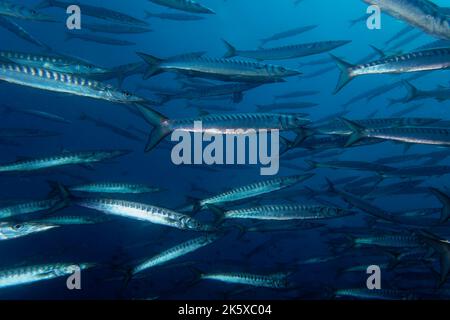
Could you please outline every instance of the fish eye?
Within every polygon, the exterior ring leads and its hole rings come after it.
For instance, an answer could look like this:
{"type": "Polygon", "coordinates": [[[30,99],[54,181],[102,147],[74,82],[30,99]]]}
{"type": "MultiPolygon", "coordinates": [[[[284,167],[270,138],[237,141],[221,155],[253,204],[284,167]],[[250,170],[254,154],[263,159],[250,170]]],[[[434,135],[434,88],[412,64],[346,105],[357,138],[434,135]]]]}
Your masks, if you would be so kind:
{"type": "Polygon", "coordinates": [[[37,14],[37,11],[33,9],[32,8],[31,12],[33,15],[37,14]]]}
{"type": "Polygon", "coordinates": [[[16,230],[20,229],[22,226],[21,224],[17,224],[13,226],[13,229],[16,230]]]}
{"type": "Polygon", "coordinates": [[[284,72],[287,70],[283,67],[278,67],[278,69],[280,72],[284,72]]]}
{"type": "Polygon", "coordinates": [[[127,91],[123,91],[123,93],[126,97],[130,97],[131,95],[131,93],[127,91]]]}

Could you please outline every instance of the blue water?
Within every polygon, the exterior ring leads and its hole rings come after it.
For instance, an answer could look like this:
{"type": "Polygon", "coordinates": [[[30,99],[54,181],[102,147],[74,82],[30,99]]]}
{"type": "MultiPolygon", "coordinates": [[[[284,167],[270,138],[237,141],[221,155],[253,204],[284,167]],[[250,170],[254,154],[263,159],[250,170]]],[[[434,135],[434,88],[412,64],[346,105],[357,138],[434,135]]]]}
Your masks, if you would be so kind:
{"type": "MultiPolygon", "coordinates": [[[[127,111],[123,106],[91,99],[37,90],[10,84],[0,83],[1,104],[15,108],[34,109],[54,113],[72,121],[70,126],[16,113],[1,115],[2,127],[35,128],[59,132],[59,137],[14,139],[19,146],[1,145],[1,162],[6,163],[21,157],[33,157],[58,154],[63,150],[130,149],[132,153],[124,157],[93,165],[93,169],[70,166],[29,175],[4,175],[0,180],[1,200],[34,199],[45,198],[50,190],[47,180],[58,181],[66,185],[78,184],[84,181],[115,181],[141,183],[163,187],[164,193],[122,197],[131,200],[176,209],[187,203],[190,197],[200,198],[266,178],[259,175],[259,166],[215,166],[212,171],[202,166],[175,166],[171,161],[169,149],[159,148],[144,154],[144,143],[132,141],[79,119],[82,112],[125,129],[132,126],[148,133],[151,129],[146,122],[127,111]],[[201,187],[207,194],[192,189],[193,185],[201,187]]],[[[318,24],[318,28],[298,36],[267,44],[273,46],[328,40],[352,40],[351,44],[336,49],[332,53],[354,63],[371,53],[370,45],[380,46],[406,24],[383,14],[381,30],[369,30],[363,21],[350,28],[349,21],[365,14],[366,7],[361,1],[305,0],[296,7],[291,0],[205,0],[201,1],[217,13],[199,21],[185,22],[150,19],[152,33],[116,36],[138,44],[134,46],[120,47],[65,39],[65,24],[16,21],[56,52],[82,58],[104,67],[111,67],[141,60],[134,52],[145,52],[158,57],[167,57],[194,51],[206,51],[208,56],[219,57],[226,51],[220,39],[226,39],[242,50],[257,48],[260,39],[275,33],[300,26],[318,24]]],[[[192,265],[155,268],[146,273],[145,277],[133,280],[124,292],[121,270],[174,245],[194,237],[195,233],[118,218],[106,223],[83,226],[66,226],[43,233],[14,240],[0,242],[0,266],[5,268],[54,262],[99,262],[99,267],[82,273],[82,290],[67,291],[64,278],[0,290],[0,299],[143,299],[157,297],[164,299],[220,299],[233,293],[239,286],[210,281],[193,282],[192,265]]],[[[295,271],[289,278],[295,290],[254,289],[237,293],[232,298],[267,299],[330,298],[326,288],[366,288],[366,272],[336,276],[336,270],[360,264],[383,264],[387,259],[380,255],[340,259],[328,263],[297,266],[296,262],[313,257],[334,255],[330,250],[335,237],[323,229],[268,233],[249,233],[240,238],[234,230],[217,242],[180,259],[173,263],[191,262],[202,271],[224,271],[260,273],[295,271]],[[262,249],[249,256],[253,249],[263,244],[262,249]]],[[[323,75],[312,78],[293,77],[280,84],[267,84],[245,93],[243,102],[234,105],[230,100],[210,102],[235,108],[237,112],[254,112],[257,104],[272,103],[275,95],[297,90],[318,90],[319,95],[297,99],[318,103],[318,107],[306,110],[313,121],[343,110],[342,105],[357,94],[383,84],[400,76],[369,76],[356,79],[337,95],[332,94],[338,78],[338,68],[323,75]]],[[[365,119],[375,111],[378,118],[387,117],[407,106],[399,105],[388,107],[388,98],[399,98],[405,94],[405,89],[400,87],[387,95],[381,95],[368,103],[364,101],[348,106],[350,119],[365,119]]],[[[440,202],[427,194],[413,194],[409,196],[381,196],[370,202],[390,212],[420,208],[440,207],[440,202]]],[[[386,142],[372,146],[351,148],[338,156],[324,160],[350,160],[375,161],[385,156],[402,155],[405,151],[403,145],[386,142]]],[[[304,184],[320,192],[325,190],[325,177],[334,180],[351,175],[366,176],[372,175],[361,171],[318,169],[314,178],[292,189],[299,191],[295,200],[300,203],[315,203],[304,195],[304,184]]],[[[110,8],[143,19],[145,10],[156,12],[176,12],[142,0],[127,2],[112,0],[106,4],[110,8]]],[[[436,283],[432,275],[425,282],[414,279],[393,280],[391,269],[383,272],[383,288],[434,289],[436,283]]],[[[138,75],[126,79],[123,88],[131,92],[140,84],[177,88],[178,84],[173,74],[166,73],[147,80],[138,75]]],[[[439,103],[427,99],[423,105],[407,116],[448,119],[448,102],[439,103]]],[[[38,47],[23,41],[7,31],[0,30],[2,50],[40,52],[38,47]]],[[[196,109],[186,108],[186,100],[177,100],[157,109],[171,118],[196,115],[196,109]]],[[[308,66],[308,62],[327,57],[321,55],[272,63],[300,70],[307,75],[318,70],[324,66],[308,66]]],[[[439,85],[448,85],[448,73],[437,71],[413,82],[420,89],[432,89],[439,85]]],[[[326,221],[329,228],[362,226],[366,214],[362,213],[355,217],[326,221]]],[[[304,159],[315,159],[304,149],[304,155],[294,160],[282,161],[279,176],[303,173],[284,166],[287,162],[306,169],[304,159]]],[[[448,183],[448,176],[424,179],[423,186],[433,186],[444,190],[448,183]]],[[[436,39],[424,34],[413,42],[400,49],[406,52],[436,39]]],[[[430,146],[412,146],[407,153],[425,153],[440,150],[430,146]]],[[[57,214],[91,214],[89,210],[70,206],[57,214]]],[[[44,12],[64,18],[64,10],[51,8],[44,12]]],[[[154,98],[149,92],[139,90],[138,95],[154,98]]],[[[265,203],[276,203],[284,200],[281,192],[280,200],[272,198],[265,203]]],[[[97,0],[88,4],[102,6],[106,2],[97,0]]],[[[208,212],[199,214],[199,218],[211,219],[208,212]]],[[[354,250],[356,256],[369,248],[354,250]]],[[[35,1],[18,1],[31,6],[35,1]]],[[[409,165],[421,165],[420,161],[412,161],[409,165]]],[[[434,2],[445,6],[445,0],[434,2]]],[[[437,259],[432,266],[438,269],[437,259]]],[[[438,164],[449,164],[447,159],[438,164]]]]}

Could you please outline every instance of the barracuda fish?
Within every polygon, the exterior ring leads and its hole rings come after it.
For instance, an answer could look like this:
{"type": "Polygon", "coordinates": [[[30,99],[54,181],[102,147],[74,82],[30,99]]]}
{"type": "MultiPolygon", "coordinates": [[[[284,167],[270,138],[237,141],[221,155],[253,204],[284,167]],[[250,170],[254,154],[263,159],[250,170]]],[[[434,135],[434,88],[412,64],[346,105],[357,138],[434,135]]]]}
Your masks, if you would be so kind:
{"type": "Polygon", "coordinates": [[[215,12],[208,8],[195,1],[191,0],[149,0],[150,2],[166,7],[179,10],[193,13],[210,14],[215,14],[215,12]]]}
{"type": "Polygon", "coordinates": [[[109,214],[162,225],[184,230],[201,231],[215,231],[214,227],[201,223],[187,215],[176,212],[169,209],[154,206],[140,203],[114,199],[79,198],[74,201],[76,205],[100,211],[106,214],[109,214]]]}
{"type": "Polygon", "coordinates": [[[411,1],[399,0],[362,0],[366,3],[372,5],[377,5],[382,11],[387,13],[395,18],[400,19],[415,27],[419,28],[427,33],[440,38],[450,40],[450,17],[441,12],[441,8],[432,2],[425,0],[415,0],[411,1]]]}
{"type": "Polygon", "coordinates": [[[374,138],[393,141],[397,141],[407,143],[434,145],[446,146],[450,145],[450,131],[449,129],[434,127],[408,127],[386,128],[366,128],[360,125],[345,119],[342,120],[344,121],[352,131],[352,132],[345,146],[351,146],[353,143],[365,138],[374,138]]]}
{"type": "Polygon", "coordinates": [[[200,121],[202,124],[202,132],[211,134],[242,135],[260,129],[288,131],[295,131],[299,132],[299,139],[303,139],[302,133],[299,128],[309,122],[298,115],[292,114],[259,113],[213,114],[192,118],[176,119],[169,119],[154,110],[138,105],[136,105],[143,115],[145,120],[154,128],[150,135],[145,151],[148,152],[158,145],[163,139],[176,130],[187,132],[196,132],[195,122],[200,121]]]}
{"type": "Polygon", "coordinates": [[[148,27],[136,25],[118,24],[109,24],[87,23],[83,23],[83,27],[93,32],[109,33],[116,34],[130,34],[145,33],[153,31],[148,27]]]}
{"type": "Polygon", "coordinates": [[[199,99],[210,97],[232,95],[234,103],[240,103],[243,99],[244,92],[255,88],[260,86],[262,84],[256,83],[240,83],[236,84],[227,84],[214,86],[210,86],[202,88],[195,88],[182,92],[174,94],[157,94],[164,99],[159,103],[164,103],[171,100],[180,99],[194,100],[199,99]]]}
{"type": "Polygon", "coordinates": [[[213,280],[231,284],[238,284],[264,288],[283,289],[289,287],[288,279],[286,278],[290,275],[287,273],[278,273],[266,275],[261,275],[245,273],[200,273],[198,277],[202,280],[213,280]]]}
{"type": "MultiPolygon", "coordinates": [[[[293,141],[284,138],[280,139],[286,148],[286,151],[296,148],[311,150],[315,151],[316,150],[335,149],[339,149],[344,148],[348,138],[344,136],[324,136],[326,137],[309,136],[303,141],[297,144],[293,141]]],[[[364,139],[351,146],[353,147],[371,145],[382,142],[378,139],[364,139]]],[[[285,159],[289,159],[286,156],[285,159]]],[[[304,155],[304,152],[301,153],[304,155]]]]}
{"type": "Polygon", "coordinates": [[[287,109],[294,109],[311,108],[319,105],[317,103],[305,102],[297,102],[295,103],[279,103],[264,105],[256,105],[258,112],[260,112],[287,109]]]}
{"type": "Polygon", "coordinates": [[[43,200],[30,201],[16,204],[0,208],[0,220],[9,219],[16,216],[39,212],[44,211],[54,212],[64,208],[68,205],[68,200],[63,198],[57,197],[52,198],[43,200]]]}
{"type": "MultiPolygon", "coordinates": [[[[414,27],[410,26],[405,26],[385,42],[385,44],[386,46],[402,37],[415,30],[414,27]]],[[[365,22],[367,18],[367,15],[364,15],[365,19],[364,18],[365,22]]]]}
{"type": "Polygon", "coordinates": [[[128,130],[121,128],[123,127],[116,126],[101,119],[91,117],[86,114],[82,113],[79,119],[85,121],[89,121],[95,125],[95,126],[103,128],[109,130],[109,131],[128,139],[140,142],[144,141],[143,140],[142,138],[132,133],[128,130]]]}
{"type": "Polygon", "coordinates": [[[202,20],[205,18],[202,16],[193,15],[178,13],[154,13],[147,11],[145,11],[145,19],[153,18],[157,18],[166,20],[185,21],[195,21],[202,20]]]}
{"type": "Polygon", "coordinates": [[[57,136],[60,134],[58,133],[52,132],[38,129],[34,129],[14,128],[0,128],[0,138],[9,138],[30,137],[48,137],[57,136]]]}
{"type": "MultiPolygon", "coordinates": [[[[342,105],[346,107],[362,100],[371,101],[376,98],[380,96],[384,95],[402,86],[403,82],[401,81],[396,81],[365,91],[346,102],[346,103],[342,105]]],[[[420,73],[414,74],[404,80],[411,81],[416,80],[427,75],[426,71],[425,73],[420,73]]]]}
{"type": "Polygon", "coordinates": [[[33,21],[52,22],[59,22],[52,17],[39,12],[34,9],[29,8],[19,4],[4,0],[0,1],[0,15],[9,17],[16,18],[33,21]]]}
{"type": "Polygon", "coordinates": [[[120,12],[112,10],[102,7],[98,7],[85,4],[82,4],[78,2],[66,2],[54,0],[44,0],[36,6],[36,9],[41,9],[51,7],[57,7],[65,10],[71,5],[78,5],[81,9],[83,15],[89,16],[100,19],[125,24],[148,26],[148,23],[144,21],[135,18],[120,12]]]}
{"type": "Polygon", "coordinates": [[[353,246],[358,247],[367,245],[372,246],[386,247],[393,248],[413,248],[422,247],[424,244],[423,238],[415,235],[403,234],[394,234],[392,235],[380,235],[367,237],[353,238],[352,240],[353,246]]]}
{"type": "Polygon", "coordinates": [[[302,97],[316,95],[320,93],[319,91],[309,90],[299,90],[301,91],[296,91],[284,94],[274,96],[274,100],[285,99],[297,98],[302,97]]]}
{"type": "MultiPolygon", "coordinates": [[[[371,118],[373,119],[353,120],[350,121],[363,127],[367,127],[371,129],[385,128],[390,127],[415,127],[426,126],[431,125],[438,122],[441,119],[429,118],[371,118]]],[[[328,135],[351,135],[353,132],[353,130],[349,128],[344,118],[341,117],[323,125],[319,126],[313,129],[318,133],[328,135]]]]}
{"type": "Polygon", "coordinates": [[[128,46],[135,45],[136,43],[125,40],[123,40],[107,37],[86,33],[78,33],[66,32],[66,40],[69,40],[76,39],[89,42],[93,42],[102,44],[120,46],[128,46]]]}
{"type": "Polygon", "coordinates": [[[355,65],[350,64],[332,55],[341,72],[339,80],[334,93],[336,94],[354,78],[362,75],[379,74],[396,74],[413,72],[428,71],[446,69],[450,68],[450,48],[440,48],[436,49],[432,49],[388,57],[365,64],[355,65]]]}
{"type": "Polygon", "coordinates": [[[101,183],[92,183],[75,186],[68,188],[71,192],[75,191],[79,192],[96,193],[106,193],[129,194],[134,194],[151,193],[160,192],[162,189],[158,187],[154,187],[148,186],[141,184],[123,183],[115,182],[105,182],[101,183]]]}
{"type": "Polygon", "coordinates": [[[434,99],[439,102],[443,102],[450,99],[450,87],[439,86],[438,89],[426,91],[418,89],[409,82],[404,82],[405,85],[408,91],[408,95],[400,102],[404,103],[408,103],[412,101],[427,99],[434,99]]]}
{"type": "Polygon", "coordinates": [[[134,267],[130,271],[130,276],[132,276],[156,266],[166,263],[170,261],[186,255],[210,244],[214,242],[221,237],[216,234],[209,234],[193,239],[192,239],[177,245],[154,256],[146,260],[134,267]]]}
{"type": "Polygon", "coordinates": [[[129,153],[127,150],[103,150],[101,151],[69,152],[64,152],[60,154],[53,156],[21,160],[7,164],[0,165],[0,172],[24,172],[44,169],[68,165],[77,165],[93,163],[120,157],[129,153]]]}
{"type": "Polygon", "coordinates": [[[364,199],[374,198],[378,196],[391,195],[408,194],[412,194],[411,189],[413,189],[423,182],[422,180],[417,180],[413,181],[404,181],[397,183],[395,183],[376,188],[372,186],[353,188],[347,188],[352,194],[363,196],[364,199]]]}
{"type": "Polygon", "coordinates": [[[382,300],[415,300],[419,298],[409,291],[394,290],[384,289],[376,290],[362,289],[358,288],[356,289],[340,289],[335,291],[334,294],[335,297],[348,297],[361,299],[382,300]]]}
{"type": "Polygon", "coordinates": [[[143,79],[147,79],[163,72],[174,72],[184,74],[189,76],[236,82],[270,83],[273,82],[284,82],[285,77],[300,75],[301,73],[297,71],[287,69],[281,66],[278,66],[238,60],[232,60],[202,57],[197,54],[191,55],[181,56],[164,60],[153,56],[142,53],[137,53],[148,65],[148,69],[143,79]]]}
{"type": "Polygon", "coordinates": [[[437,165],[429,166],[422,165],[418,166],[415,166],[403,168],[399,168],[394,171],[383,173],[380,178],[402,178],[423,177],[442,176],[450,173],[450,166],[441,165],[437,165]]]}
{"type": "Polygon", "coordinates": [[[245,219],[268,220],[315,220],[337,218],[354,214],[354,212],[335,207],[330,207],[318,205],[304,205],[291,204],[287,205],[267,205],[250,208],[231,210],[223,212],[223,219],[245,219]]]}
{"type": "Polygon", "coordinates": [[[368,202],[363,199],[343,190],[337,189],[331,181],[327,177],[328,188],[328,192],[332,194],[336,194],[341,197],[344,201],[357,208],[375,217],[385,220],[390,221],[394,221],[395,217],[390,213],[382,209],[375,206],[368,202]]]}
{"type": "Polygon", "coordinates": [[[57,263],[53,264],[49,264],[28,266],[10,269],[6,269],[0,270],[0,288],[4,288],[23,285],[45,280],[48,280],[71,275],[76,270],[75,266],[83,270],[94,267],[96,265],[92,263],[57,263]]]}
{"type": "Polygon", "coordinates": [[[72,122],[64,118],[58,115],[53,114],[39,110],[27,109],[19,109],[4,105],[0,106],[3,108],[5,113],[18,113],[33,116],[44,119],[62,123],[66,124],[70,124],[72,122]]]}
{"type": "MultiPolygon", "coordinates": [[[[369,265],[373,265],[372,263],[368,263],[366,264],[358,265],[350,267],[345,268],[341,268],[337,270],[337,276],[341,276],[345,273],[350,273],[355,272],[364,273],[366,272],[369,265]]],[[[389,269],[389,264],[385,263],[381,264],[379,264],[380,269],[383,270],[389,269]]]]}
{"type": "Polygon", "coordinates": [[[59,226],[66,225],[87,225],[96,224],[104,222],[109,221],[109,219],[105,217],[99,217],[101,216],[96,217],[78,216],[69,216],[66,215],[62,216],[54,216],[40,219],[32,221],[41,224],[47,224],[59,226]]]}
{"type": "Polygon", "coordinates": [[[254,59],[259,61],[270,60],[280,60],[291,59],[309,56],[331,51],[337,48],[352,42],[348,40],[330,41],[317,42],[285,46],[281,47],[255,50],[238,50],[227,41],[223,40],[227,50],[223,58],[231,58],[237,56],[254,59]]]}
{"type": "Polygon", "coordinates": [[[381,174],[391,172],[397,170],[397,168],[375,163],[370,162],[356,161],[332,161],[320,163],[312,160],[305,160],[305,162],[309,164],[310,168],[308,169],[311,170],[318,168],[346,169],[377,172],[381,174]]]}
{"type": "Polygon", "coordinates": [[[0,15],[0,26],[7,30],[8,30],[13,33],[17,36],[27,41],[47,50],[51,49],[45,44],[40,41],[34,37],[18,24],[7,18],[0,15]]]}
{"type": "Polygon", "coordinates": [[[304,26],[277,33],[267,38],[261,39],[261,46],[263,46],[269,42],[275,41],[292,37],[306,32],[314,29],[318,27],[317,25],[307,25],[309,26],[304,26]]]}
{"type": "Polygon", "coordinates": [[[58,72],[82,75],[95,75],[109,72],[109,69],[102,68],[80,59],[60,55],[40,54],[19,52],[7,51],[0,51],[0,59],[21,65],[25,65],[31,67],[46,69],[58,72]]]}
{"type": "Polygon", "coordinates": [[[46,231],[57,227],[59,226],[49,224],[35,223],[32,222],[16,223],[0,222],[0,241],[14,239],[24,237],[29,235],[46,231]]]}
{"type": "Polygon", "coordinates": [[[83,78],[67,73],[62,73],[41,68],[31,67],[23,65],[0,62],[0,80],[15,84],[48,91],[64,93],[104,100],[116,103],[144,103],[145,100],[126,91],[121,91],[108,84],[104,84],[97,81],[83,78]]]}
{"type": "Polygon", "coordinates": [[[257,182],[247,185],[231,189],[225,192],[206,199],[200,200],[198,203],[194,204],[194,211],[206,208],[211,205],[215,206],[259,196],[265,194],[284,189],[311,178],[314,174],[306,174],[302,175],[290,176],[276,178],[257,182]]]}
{"type": "Polygon", "coordinates": [[[301,230],[308,230],[320,228],[325,226],[324,224],[320,223],[303,220],[296,220],[298,221],[280,222],[275,224],[271,223],[267,223],[267,221],[263,221],[259,223],[255,223],[248,227],[237,226],[241,228],[243,234],[247,232],[265,233],[266,232],[270,233],[277,232],[297,232],[301,230]]]}

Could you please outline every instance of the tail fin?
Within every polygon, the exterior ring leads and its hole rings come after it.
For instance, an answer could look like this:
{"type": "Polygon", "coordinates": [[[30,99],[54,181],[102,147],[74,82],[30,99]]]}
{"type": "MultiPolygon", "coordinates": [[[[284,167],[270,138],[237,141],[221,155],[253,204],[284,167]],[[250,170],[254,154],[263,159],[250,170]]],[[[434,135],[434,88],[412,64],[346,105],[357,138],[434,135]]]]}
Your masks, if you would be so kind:
{"type": "Polygon", "coordinates": [[[290,140],[284,137],[280,136],[280,141],[283,146],[282,150],[280,152],[280,156],[291,150],[293,147],[293,141],[290,140]]]}
{"type": "Polygon", "coordinates": [[[151,133],[147,144],[145,150],[147,152],[151,151],[162,140],[173,131],[166,126],[163,126],[163,122],[169,121],[166,117],[159,113],[147,107],[137,104],[136,106],[143,116],[148,123],[154,127],[151,133]]]}
{"type": "Polygon", "coordinates": [[[439,254],[440,258],[440,277],[438,287],[441,287],[447,280],[448,275],[450,271],[450,245],[448,242],[437,239],[432,235],[424,234],[422,233],[423,238],[426,244],[427,244],[432,248],[439,254]]]}
{"type": "Polygon", "coordinates": [[[446,194],[435,188],[431,187],[430,190],[443,205],[442,211],[441,212],[440,223],[444,223],[447,222],[450,217],[450,197],[446,194]]]}
{"type": "Polygon", "coordinates": [[[319,168],[319,163],[315,161],[311,160],[305,160],[305,162],[310,166],[304,171],[306,171],[315,170],[313,169],[319,168]]]}
{"type": "Polygon", "coordinates": [[[297,135],[294,141],[293,142],[292,148],[294,148],[298,146],[307,138],[313,135],[314,133],[314,131],[306,128],[298,128],[300,129],[296,129],[295,132],[297,135]]]}
{"type": "Polygon", "coordinates": [[[327,178],[326,177],[327,184],[328,186],[327,191],[331,193],[336,193],[336,190],[334,184],[327,178]]]}
{"type": "Polygon", "coordinates": [[[159,66],[160,64],[163,60],[153,56],[143,53],[139,53],[138,51],[137,55],[141,57],[148,65],[148,67],[144,75],[144,79],[147,79],[162,72],[161,68],[159,66]]]}
{"type": "Polygon", "coordinates": [[[236,48],[230,44],[230,43],[225,40],[222,39],[223,42],[227,50],[223,57],[225,58],[229,58],[234,57],[237,55],[236,50],[236,48]]]}
{"type": "Polygon", "coordinates": [[[330,55],[340,70],[341,73],[339,78],[338,83],[334,92],[335,95],[353,79],[353,77],[348,70],[353,67],[355,67],[353,65],[331,54],[330,55]]]}
{"type": "Polygon", "coordinates": [[[413,100],[419,96],[419,90],[409,82],[405,80],[403,83],[407,90],[408,94],[407,98],[407,102],[409,102],[413,100]]]}
{"type": "Polygon", "coordinates": [[[223,208],[213,205],[207,205],[207,208],[213,212],[216,217],[214,224],[215,225],[217,226],[222,224],[224,219],[225,219],[225,211],[223,208]]]}
{"type": "Polygon", "coordinates": [[[372,45],[369,46],[382,58],[386,57],[387,55],[383,50],[376,47],[372,45]]]}
{"type": "Polygon", "coordinates": [[[351,121],[344,118],[340,118],[340,120],[344,122],[344,123],[352,132],[347,142],[346,141],[345,147],[349,147],[351,146],[365,137],[364,132],[365,128],[362,126],[356,123],[351,121]]]}
{"type": "Polygon", "coordinates": [[[48,181],[48,183],[52,189],[52,190],[49,195],[53,196],[57,195],[60,199],[60,201],[53,206],[47,213],[53,213],[62,209],[70,205],[71,202],[73,198],[67,187],[62,184],[58,182],[50,181],[48,181]]]}

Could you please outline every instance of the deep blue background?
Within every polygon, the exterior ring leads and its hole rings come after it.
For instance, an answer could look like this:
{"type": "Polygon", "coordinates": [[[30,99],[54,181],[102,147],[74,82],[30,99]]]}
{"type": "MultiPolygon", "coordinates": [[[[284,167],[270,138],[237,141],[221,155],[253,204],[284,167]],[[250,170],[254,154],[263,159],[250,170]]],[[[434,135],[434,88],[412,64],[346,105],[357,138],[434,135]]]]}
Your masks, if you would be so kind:
{"type": "MultiPolygon", "coordinates": [[[[153,32],[140,35],[122,35],[123,39],[136,42],[136,46],[116,47],[73,40],[65,41],[65,24],[57,24],[17,21],[42,41],[49,44],[54,51],[80,57],[102,66],[109,67],[140,60],[134,53],[140,51],[163,57],[196,51],[207,51],[210,56],[222,56],[225,50],[220,39],[226,39],[239,48],[250,49],[257,47],[260,39],[277,32],[304,25],[317,24],[318,28],[300,36],[272,43],[267,46],[329,40],[353,40],[350,44],[333,52],[351,62],[355,62],[371,53],[370,44],[382,47],[384,42],[405,25],[401,22],[383,15],[382,29],[371,31],[362,22],[349,29],[349,20],[364,15],[366,7],[361,1],[307,0],[295,7],[290,0],[206,0],[201,2],[217,12],[201,21],[183,22],[150,19],[153,32]]],[[[175,208],[185,203],[187,196],[203,196],[191,191],[191,183],[213,193],[261,179],[258,168],[219,167],[213,172],[185,166],[177,167],[170,162],[170,151],[161,148],[148,154],[143,153],[144,144],[130,141],[77,119],[83,112],[125,128],[131,125],[146,131],[150,129],[144,121],[126,111],[122,106],[84,98],[44,92],[24,87],[0,83],[0,103],[17,108],[30,108],[56,113],[74,121],[71,125],[58,124],[18,114],[1,115],[2,127],[32,127],[62,132],[60,137],[44,139],[19,139],[20,147],[1,146],[0,162],[12,161],[19,156],[36,156],[58,154],[61,150],[132,149],[131,155],[110,162],[96,165],[93,171],[77,167],[63,168],[62,171],[78,175],[93,181],[119,181],[140,182],[163,187],[168,190],[162,194],[134,197],[140,201],[175,208]]],[[[101,225],[65,227],[38,235],[0,243],[0,266],[7,267],[22,264],[36,264],[51,261],[100,261],[103,267],[83,275],[83,291],[68,292],[62,279],[0,291],[0,299],[73,298],[116,298],[121,288],[120,274],[110,270],[113,263],[129,263],[153,254],[193,236],[191,233],[121,219],[101,225]]],[[[216,262],[212,269],[260,272],[281,270],[289,262],[327,253],[324,237],[315,232],[299,232],[284,234],[247,235],[240,241],[232,235],[183,259],[216,262]],[[245,254],[264,241],[268,246],[252,259],[246,259],[245,254]]],[[[287,83],[266,85],[246,93],[244,101],[236,107],[241,112],[255,111],[255,104],[272,103],[274,95],[295,90],[319,90],[320,96],[302,98],[321,104],[311,111],[311,119],[317,119],[342,110],[342,104],[355,95],[390,80],[395,76],[369,76],[355,80],[336,96],[331,95],[338,77],[337,69],[322,76],[309,79],[291,78],[287,83]]],[[[188,281],[192,275],[188,268],[161,268],[149,272],[146,279],[134,281],[125,294],[126,298],[147,298],[166,294],[168,298],[221,298],[231,287],[218,283],[201,283],[187,290],[174,290],[177,281],[188,281]]],[[[2,176],[0,180],[1,200],[39,198],[45,197],[49,190],[45,180],[58,180],[70,185],[81,182],[72,177],[52,172],[31,176],[2,176]]],[[[386,107],[388,97],[401,97],[406,91],[402,88],[374,100],[352,105],[349,117],[356,119],[363,118],[378,109],[377,118],[399,110],[401,106],[386,107]]],[[[322,267],[300,267],[293,278],[299,285],[306,287],[333,281],[335,264],[322,267]]],[[[379,145],[349,150],[339,159],[375,160],[384,156],[403,153],[403,146],[385,143],[379,145]]],[[[374,202],[388,210],[439,206],[433,197],[412,196],[380,199],[374,202]]],[[[143,0],[124,1],[112,0],[107,2],[108,7],[143,19],[145,10],[164,12],[171,11],[143,0]]],[[[163,74],[144,82],[139,75],[128,79],[123,86],[134,93],[137,84],[151,84],[171,88],[177,87],[173,74],[163,74]]],[[[2,50],[39,52],[39,48],[25,42],[8,32],[0,29],[2,50]]],[[[448,103],[427,102],[412,115],[448,119],[448,103]]],[[[415,82],[419,88],[431,89],[440,84],[448,84],[448,72],[435,72],[415,82]]],[[[196,110],[185,108],[185,102],[177,99],[159,110],[170,117],[194,115],[196,110]]],[[[332,179],[356,173],[347,171],[321,170],[307,185],[318,189],[324,186],[324,175],[332,179]]],[[[301,296],[301,292],[280,293],[269,290],[254,290],[244,296],[254,298],[293,298],[301,296]]],[[[426,34],[402,49],[406,51],[434,40],[426,34]]],[[[293,68],[319,58],[315,57],[278,63],[293,68]]],[[[428,184],[440,187],[448,184],[448,176],[429,180],[428,184]]],[[[413,146],[410,152],[430,152],[437,148],[413,146]]],[[[44,12],[64,17],[64,10],[49,9],[44,12]]],[[[298,68],[306,74],[316,71],[320,66],[298,68]]],[[[355,220],[346,219],[331,223],[337,225],[350,225],[355,220]]],[[[293,169],[281,168],[280,175],[297,174],[293,169]]],[[[68,208],[64,213],[81,213],[81,208],[68,208]]],[[[105,5],[105,1],[88,1],[93,5],[105,5]]],[[[304,167],[303,158],[291,162],[304,167]]],[[[20,1],[31,5],[37,1],[20,1]]],[[[443,0],[435,3],[445,4],[443,0]]]]}

